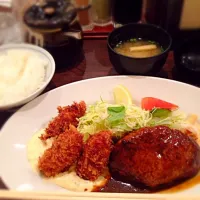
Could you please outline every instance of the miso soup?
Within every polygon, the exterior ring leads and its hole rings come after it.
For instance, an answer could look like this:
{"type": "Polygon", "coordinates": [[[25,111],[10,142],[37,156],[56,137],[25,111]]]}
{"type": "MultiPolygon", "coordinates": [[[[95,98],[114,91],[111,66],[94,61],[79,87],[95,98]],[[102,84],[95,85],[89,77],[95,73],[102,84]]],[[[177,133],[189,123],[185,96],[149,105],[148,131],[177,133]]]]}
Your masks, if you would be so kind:
{"type": "Polygon", "coordinates": [[[114,49],[117,53],[127,56],[135,58],[146,58],[158,55],[162,53],[164,51],[160,44],[159,44],[154,41],[145,40],[141,39],[134,39],[136,38],[123,42],[118,43],[114,49]]]}

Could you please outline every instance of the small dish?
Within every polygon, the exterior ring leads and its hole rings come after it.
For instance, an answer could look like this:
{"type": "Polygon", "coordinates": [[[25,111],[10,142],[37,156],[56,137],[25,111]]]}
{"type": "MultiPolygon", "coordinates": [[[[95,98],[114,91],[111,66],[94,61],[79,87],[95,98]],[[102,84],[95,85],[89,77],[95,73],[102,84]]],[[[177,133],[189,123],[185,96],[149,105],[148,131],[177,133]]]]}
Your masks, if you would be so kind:
{"type": "Polygon", "coordinates": [[[0,53],[3,53],[8,51],[9,50],[24,50],[33,52],[37,53],[42,60],[43,58],[46,62],[47,60],[47,65],[45,67],[45,71],[44,80],[38,89],[37,89],[33,92],[27,96],[21,99],[11,103],[0,105],[0,110],[6,110],[15,108],[23,105],[34,99],[36,97],[42,93],[47,86],[51,80],[55,72],[55,63],[53,58],[50,53],[49,53],[45,50],[37,46],[28,44],[8,44],[0,47],[0,53]]]}
{"type": "Polygon", "coordinates": [[[170,49],[172,44],[172,39],[170,35],[163,29],[157,26],[149,24],[139,24],[131,23],[118,28],[111,32],[108,38],[108,43],[107,43],[109,55],[110,60],[117,72],[121,74],[125,74],[146,75],[153,75],[160,71],[165,63],[170,49]],[[162,53],[158,55],[152,57],[144,58],[135,58],[127,56],[117,53],[114,49],[118,43],[130,40],[132,38],[140,38],[149,40],[154,41],[160,45],[164,49],[162,53]]]}

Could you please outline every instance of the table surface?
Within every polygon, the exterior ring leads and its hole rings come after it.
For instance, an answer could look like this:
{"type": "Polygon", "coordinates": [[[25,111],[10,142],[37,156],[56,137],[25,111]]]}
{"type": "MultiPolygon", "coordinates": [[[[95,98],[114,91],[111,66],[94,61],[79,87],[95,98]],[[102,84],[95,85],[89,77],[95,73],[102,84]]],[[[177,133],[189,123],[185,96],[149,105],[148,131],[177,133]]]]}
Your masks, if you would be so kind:
{"type": "MultiPolygon", "coordinates": [[[[97,40],[97,39],[93,40],[89,39],[91,40],[84,40],[83,51],[84,49],[84,59],[76,66],[67,69],[63,68],[62,70],[57,70],[52,80],[48,86],[46,90],[47,91],[66,84],[81,80],[86,79],[97,77],[116,75],[118,75],[117,74],[113,68],[109,60],[107,49],[107,41],[102,39],[97,40]]],[[[177,76],[173,73],[174,65],[173,54],[174,53],[170,52],[166,63],[160,73],[159,73],[155,76],[163,77],[161,78],[176,79],[177,81],[177,76]]],[[[0,129],[7,119],[11,116],[14,111],[7,111],[5,112],[0,112],[0,129]]],[[[0,182],[0,189],[2,188],[6,188],[3,183],[0,182]]]]}
{"type": "MultiPolygon", "coordinates": [[[[84,40],[83,51],[84,49],[84,57],[82,61],[75,66],[61,69],[57,70],[52,80],[48,86],[47,87],[45,91],[46,92],[53,89],[63,85],[82,80],[97,77],[107,76],[118,75],[116,71],[113,68],[108,56],[107,46],[107,42],[106,39],[92,39],[88,40],[84,40]]],[[[173,54],[174,53],[170,52],[166,63],[161,71],[157,76],[165,78],[173,79],[173,75],[172,71],[174,64],[173,58],[173,54]]],[[[0,128],[3,124],[13,112],[14,111],[7,111],[5,112],[0,112],[0,128]]]]}

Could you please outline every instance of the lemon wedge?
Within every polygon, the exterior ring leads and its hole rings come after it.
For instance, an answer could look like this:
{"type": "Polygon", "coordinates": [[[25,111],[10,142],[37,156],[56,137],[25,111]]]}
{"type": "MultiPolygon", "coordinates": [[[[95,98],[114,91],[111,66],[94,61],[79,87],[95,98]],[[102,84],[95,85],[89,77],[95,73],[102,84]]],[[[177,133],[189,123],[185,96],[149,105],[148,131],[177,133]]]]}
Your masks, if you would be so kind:
{"type": "Polygon", "coordinates": [[[115,87],[113,91],[115,103],[118,104],[130,105],[133,104],[132,99],[132,97],[129,91],[126,87],[122,85],[119,85],[115,87]]]}

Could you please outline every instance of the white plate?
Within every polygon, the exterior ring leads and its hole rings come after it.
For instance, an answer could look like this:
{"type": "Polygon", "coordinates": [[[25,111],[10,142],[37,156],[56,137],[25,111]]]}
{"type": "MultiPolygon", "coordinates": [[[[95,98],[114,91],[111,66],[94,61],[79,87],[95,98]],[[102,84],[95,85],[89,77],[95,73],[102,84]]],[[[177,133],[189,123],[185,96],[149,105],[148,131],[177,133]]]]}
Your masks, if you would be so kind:
{"type": "MultiPolygon", "coordinates": [[[[182,110],[188,113],[193,113],[200,114],[200,108],[199,104],[200,100],[200,89],[189,85],[169,80],[149,77],[119,76],[114,77],[109,77],[97,78],[74,83],[60,87],[37,98],[23,107],[10,118],[1,130],[0,137],[0,175],[7,186],[11,189],[22,190],[65,191],[65,190],[51,183],[44,182],[38,175],[33,173],[26,156],[26,145],[28,141],[36,131],[44,127],[51,118],[56,115],[56,107],[59,105],[63,106],[70,104],[74,101],[84,100],[88,105],[100,99],[100,95],[105,100],[113,101],[112,91],[114,87],[119,84],[125,85],[130,91],[135,101],[136,102],[140,102],[141,98],[144,97],[151,96],[163,99],[179,105],[182,110]]],[[[188,190],[183,191],[192,194],[200,192],[200,184],[188,190]]]]}

